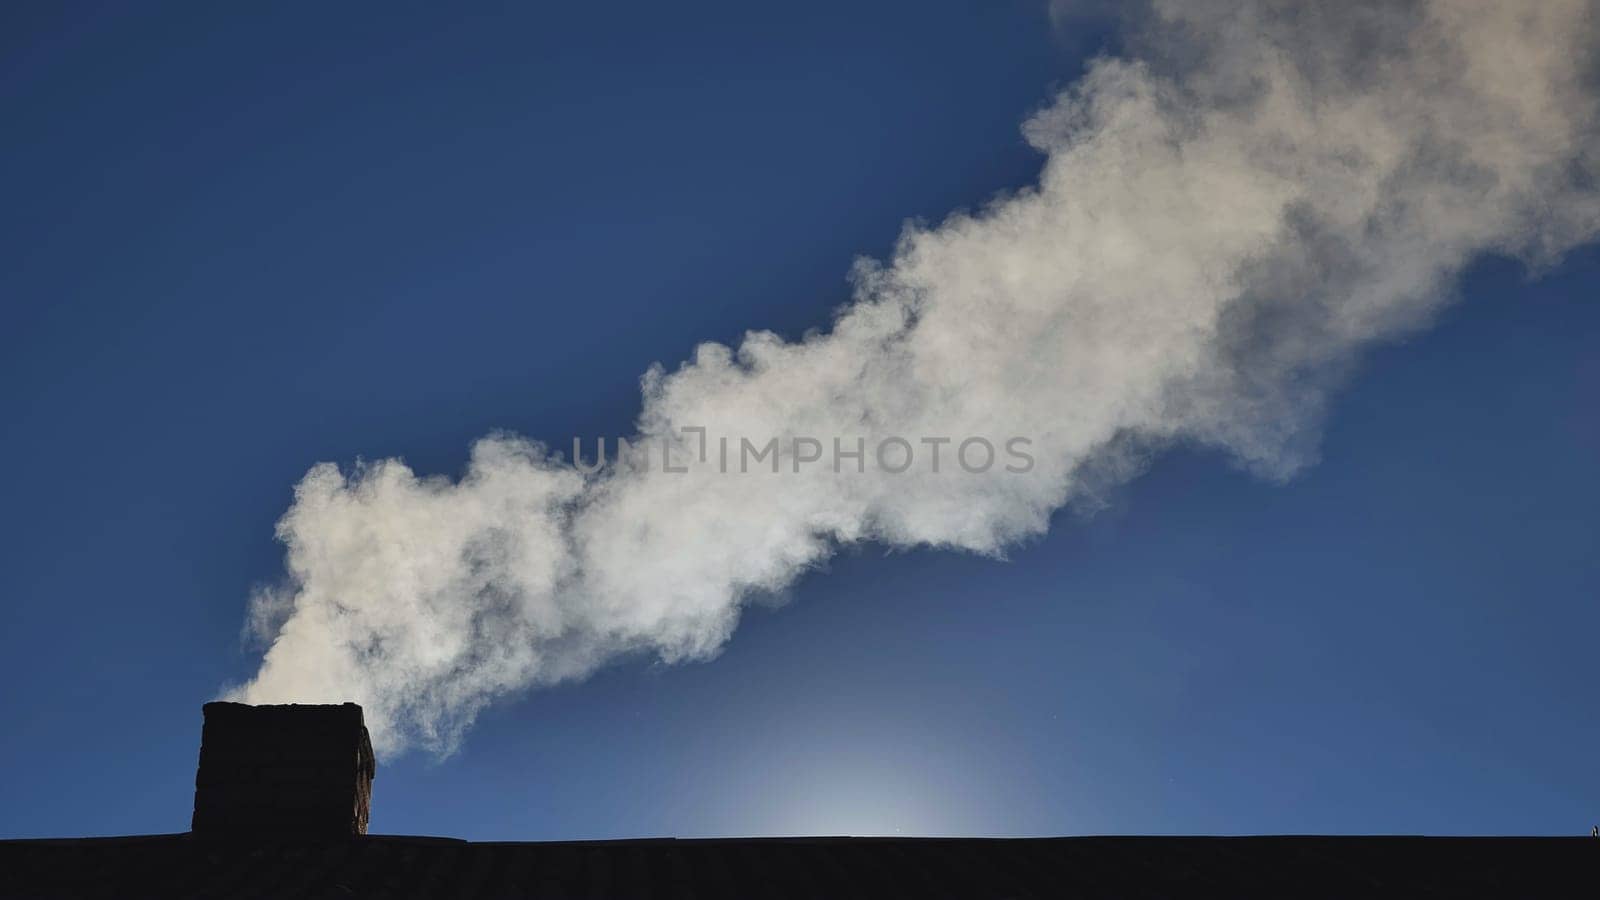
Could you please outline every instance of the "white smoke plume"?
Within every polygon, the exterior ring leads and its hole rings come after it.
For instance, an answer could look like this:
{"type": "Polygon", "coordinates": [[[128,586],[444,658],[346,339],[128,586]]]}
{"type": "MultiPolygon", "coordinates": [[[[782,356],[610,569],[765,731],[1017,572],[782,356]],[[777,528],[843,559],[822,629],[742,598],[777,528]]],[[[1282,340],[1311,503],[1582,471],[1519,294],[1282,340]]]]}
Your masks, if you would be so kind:
{"type": "Polygon", "coordinates": [[[1324,398],[1363,346],[1422,326],[1450,296],[1452,276],[1479,253],[1513,254],[1537,268],[1596,235],[1600,212],[1595,76],[1597,16],[1593,0],[1434,0],[1390,3],[1157,0],[1122,58],[1103,58],[1022,128],[1045,158],[1038,185],[932,227],[908,226],[891,259],[857,266],[855,297],[827,330],[794,342],[754,331],[736,349],[707,343],[677,370],[646,373],[637,438],[676,440],[684,473],[614,467],[586,475],[538,443],[506,434],[480,439],[460,480],[418,476],[399,460],[309,470],[277,530],[287,549],[287,580],[253,599],[252,623],[271,643],[256,677],[230,694],[248,702],[359,701],[382,754],[414,746],[449,753],[486,702],[515,691],[577,678],[622,655],[648,654],[668,662],[709,658],[727,641],[750,598],[779,591],[846,543],[953,548],[990,555],[1046,529],[1053,510],[1133,471],[1142,455],[1176,441],[1221,448],[1266,477],[1284,477],[1311,460],[1324,398]],[[1029,436],[1032,470],[967,473],[951,465],[890,473],[869,449],[885,436],[1029,436]],[[722,473],[678,430],[689,425],[734,438],[867,438],[865,472],[825,459],[792,472],[794,443],[786,442],[781,472],[722,473]]]}

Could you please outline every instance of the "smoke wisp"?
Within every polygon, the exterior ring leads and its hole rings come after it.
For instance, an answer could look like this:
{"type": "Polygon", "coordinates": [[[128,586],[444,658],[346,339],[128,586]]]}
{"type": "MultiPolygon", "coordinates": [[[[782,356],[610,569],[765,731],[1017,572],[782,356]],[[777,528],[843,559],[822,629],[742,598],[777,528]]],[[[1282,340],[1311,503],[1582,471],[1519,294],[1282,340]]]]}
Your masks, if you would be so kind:
{"type": "Polygon", "coordinates": [[[270,644],[256,676],[229,694],[247,702],[360,701],[381,754],[414,746],[449,753],[485,703],[511,692],[581,677],[618,656],[644,653],[669,662],[709,658],[729,639],[748,598],[781,590],[843,545],[864,541],[992,554],[1047,529],[1052,512],[1107,480],[1132,474],[1138,455],[1178,440],[1221,448],[1264,477],[1284,478],[1312,460],[1324,400],[1363,346],[1421,327],[1450,296],[1452,276],[1479,253],[1512,254],[1537,267],[1595,236],[1600,217],[1595,71],[1597,13],[1593,0],[1358,2],[1157,0],[1125,58],[1103,58],[1022,127],[1044,159],[1037,185],[931,227],[908,227],[891,258],[857,265],[854,298],[827,330],[794,342],[753,331],[735,348],[708,342],[677,369],[646,372],[636,437],[682,445],[682,426],[705,426],[711,439],[813,436],[955,435],[1030,436],[1031,470],[887,472],[869,452],[862,472],[822,465],[780,472],[725,473],[684,446],[682,473],[614,466],[584,474],[539,443],[503,433],[478,440],[459,480],[419,476],[398,459],[310,469],[276,531],[288,549],[286,581],[253,597],[250,623],[270,644]]]}

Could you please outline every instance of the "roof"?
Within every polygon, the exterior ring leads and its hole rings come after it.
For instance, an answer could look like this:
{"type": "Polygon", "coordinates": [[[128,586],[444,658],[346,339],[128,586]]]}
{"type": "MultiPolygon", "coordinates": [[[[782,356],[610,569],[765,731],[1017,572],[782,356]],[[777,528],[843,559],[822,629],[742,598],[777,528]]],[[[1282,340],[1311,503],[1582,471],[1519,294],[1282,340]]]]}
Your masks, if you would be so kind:
{"type": "Polygon", "coordinates": [[[596,842],[482,843],[437,838],[368,836],[310,841],[223,841],[184,834],[143,837],[0,841],[0,897],[184,897],[737,898],[914,898],[1361,897],[1562,896],[1600,876],[1600,840],[1589,838],[1451,837],[1081,837],[1013,839],[873,838],[659,839],[596,842]]]}

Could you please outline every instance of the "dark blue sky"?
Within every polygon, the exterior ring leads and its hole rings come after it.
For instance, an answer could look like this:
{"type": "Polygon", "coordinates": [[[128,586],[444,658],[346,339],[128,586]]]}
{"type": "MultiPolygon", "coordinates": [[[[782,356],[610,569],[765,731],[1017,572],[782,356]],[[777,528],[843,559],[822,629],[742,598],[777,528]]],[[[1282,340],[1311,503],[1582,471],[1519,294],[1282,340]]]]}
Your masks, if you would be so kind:
{"type": "MultiPolygon", "coordinates": [[[[847,298],[851,258],[886,253],[906,217],[937,217],[1033,179],[1038,164],[1016,127],[1110,38],[1093,30],[1052,33],[1040,2],[656,3],[480,6],[476,13],[411,4],[168,5],[8,4],[0,16],[0,355],[5,516],[0,536],[0,836],[165,832],[187,828],[202,702],[255,668],[238,635],[249,589],[282,571],[271,527],[312,462],[401,455],[421,472],[457,473],[472,438],[497,427],[548,440],[628,431],[645,367],[758,326],[798,335],[847,298]]],[[[754,609],[719,660],[674,668],[635,663],[492,707],[452,759],[406,756],[378,773],[373,830],[504,839],[765,833],[1400,832],[1581,832],[1600,814],[1594,637],[1600,630],[1600,306],[1600,253],[1590,248],[1536,279],[1506,261],[1480,260],[1462,281],[1460,302],[1429,333],[1372,351],[1331,412],[1320,464],[1284,486],[1254,480],[1211,453],[1171,452],[1091,519],[1071,513],[1005,563],[947,554],[852,551],[803,581],[784,607],[754,609]]]]}

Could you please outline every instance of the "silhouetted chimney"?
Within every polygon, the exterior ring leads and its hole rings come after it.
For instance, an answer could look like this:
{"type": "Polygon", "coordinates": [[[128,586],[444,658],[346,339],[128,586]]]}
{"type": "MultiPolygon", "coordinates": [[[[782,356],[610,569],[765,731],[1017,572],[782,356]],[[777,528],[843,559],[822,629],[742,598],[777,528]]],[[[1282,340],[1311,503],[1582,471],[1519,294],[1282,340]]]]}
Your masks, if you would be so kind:
{"type": "Polygon", "coordinates": [[[204,720],[192,825],[195,834],[294,838],[360,835],[366,832],[375,762],[360,706],[349,702],[341,705],[251,705],[214,701],[203,706],[204,720]]]}

